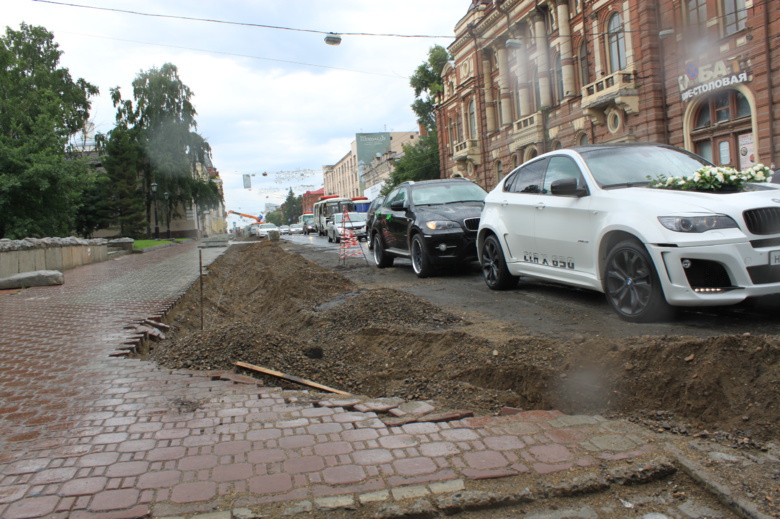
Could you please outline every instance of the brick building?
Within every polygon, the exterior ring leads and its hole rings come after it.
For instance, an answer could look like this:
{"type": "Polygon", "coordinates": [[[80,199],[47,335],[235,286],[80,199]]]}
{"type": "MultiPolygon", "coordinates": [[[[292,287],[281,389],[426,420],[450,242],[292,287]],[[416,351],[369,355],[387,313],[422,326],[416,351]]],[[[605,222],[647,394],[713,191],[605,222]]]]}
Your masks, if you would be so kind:
{"type": "Polygon", "coordinates": [[[761,0],[475,0],[455,28],[456,40],[447,48],[454,59],[443,68],[444,90],[436,106],[443,177],[461,174],[490,189],[514,167],[546,151],[580,144],[641,141],[669,143],[695,152],[716,163],[743,169],[759,161],[768,165],[778,163],[780,109],[774,102],[780,99],[780,7],[780,1],[761,0]]]}
{"type": "Polygon", "coordinates": [[[323,196],[325,192],[324,187],[314,191],[306,191],[302,196],[302,212],[311,212],[313,208],[313,204],[317,202],[323,196]]]}

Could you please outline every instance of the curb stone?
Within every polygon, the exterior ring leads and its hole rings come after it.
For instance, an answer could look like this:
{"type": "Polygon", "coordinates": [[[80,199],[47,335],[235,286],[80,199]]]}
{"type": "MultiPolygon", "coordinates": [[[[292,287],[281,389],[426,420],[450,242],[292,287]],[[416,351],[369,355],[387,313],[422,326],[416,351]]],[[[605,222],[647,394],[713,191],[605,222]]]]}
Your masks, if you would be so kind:
{"type": "Polygon", "coordinates": [[[754,504],[743,499],[733,493],[725,483],[721,482],[718,478],[699,463],[687,457],[675,445],[667,444],[666,449],[676,457],[677,463],[681,466],[682,470],[725,505],[738,515],[747,519],[772,519],[771,516],[764,514],[757,509],[754,504]]]}

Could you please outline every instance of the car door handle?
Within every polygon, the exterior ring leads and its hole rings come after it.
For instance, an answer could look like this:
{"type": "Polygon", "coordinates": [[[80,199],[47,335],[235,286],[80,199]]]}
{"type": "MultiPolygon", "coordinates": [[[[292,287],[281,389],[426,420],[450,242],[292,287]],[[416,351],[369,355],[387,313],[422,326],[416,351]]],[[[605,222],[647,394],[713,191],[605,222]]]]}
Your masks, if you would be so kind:
{"type": "Polygon", "coordinates": [[[543,202],[538,202],[536,206],[537,210],[541,210],[545,209],[546,206],[545,205],[543,202]]]}
{"type": "Polygon", "coordinates": [[[507,200],[503,200],[501,203],[502,206],[505,207],[509,205],[507,204],[509,204],[507,200]]]}

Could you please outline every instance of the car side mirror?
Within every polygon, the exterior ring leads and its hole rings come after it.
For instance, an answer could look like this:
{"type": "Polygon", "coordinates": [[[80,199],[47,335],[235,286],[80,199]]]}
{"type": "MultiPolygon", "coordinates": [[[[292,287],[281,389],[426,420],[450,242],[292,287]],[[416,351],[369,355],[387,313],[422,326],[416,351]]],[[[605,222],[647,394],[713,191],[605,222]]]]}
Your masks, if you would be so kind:
{"type": "Polygon", "coordinates": [[[405,202],[401,200],[396,200],[398,201],[393,201],[390,206],[391,210],[397,211],[404,210],[406,207],[405,202]]]}
{"type": "Polygon", "coordinates": [[[550,187],[551,194],[561,196],[574,196],[581,197],[587,195],[587,189],[581,188],[578,187],[578,178],[564,178],[553,181],[550,187]]]}

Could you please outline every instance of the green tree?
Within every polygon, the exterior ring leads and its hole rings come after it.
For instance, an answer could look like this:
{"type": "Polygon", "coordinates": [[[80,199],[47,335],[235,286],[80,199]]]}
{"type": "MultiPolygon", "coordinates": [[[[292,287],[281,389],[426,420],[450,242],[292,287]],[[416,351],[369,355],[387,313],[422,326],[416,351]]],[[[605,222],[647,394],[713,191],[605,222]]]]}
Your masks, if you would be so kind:
{"type": "Polygon", "coordinates": [[[175,65],[167,63],[158,69],[152,69],[139,73],[133,83],[133,100],[123,99],[118,87],[111,89],[112,100],[117,110],[117,126],[127,128],[140,151],[137,171],[139,188],[137,194],[145,205],[147,236],[151,235],[152,208],[154,203],[159,203],[161,194],[167,192],[170,197],[162,203],[168,205],[163,212],[186,206],[193,202],[201,209],[214,209],[223,199],[220,189],[208,176],[199,174],[198,166],[204,167],[211,164],[211,150],[207,141],[197,133],[196,111],[191,101],[193,93],[180,79],[175,65]],[[155,195],[152,188],[155,183],[158,187],[155,195]]]}
{"type": "Polygon", "coordinates": [[[284,226],[295,223],[302,213],[302,196],[295,196],[291,187],[289,189],[288,194],[286,199],[282,206],[282,218],[284,226]]]}
{"type": "Polygon", "coordinates": [[[422,137],[413,145],[403,145],[404,154],[396,160],[394,169],[380,194],[386,195],[392,188],[405,181],[416,181],[440,178],[440,165],[438,141],[436,130],[422,137]]]}
{"type": "Polygon", "coordinates": [[[0,238],[23,238],[29,236],[64,236],[73,231],[83,193],[97,181],[97,177],[84,160],[68,159],[66,152],[67,139],[85,126],[89,116],[90,98],[98,93],[98,89],[81,78],[73,81],[67,68],[58,67],[62,52],[46,28],[22,24],[18,32],[8,27],[4,36],[0,37],[0,238]]]}
{"type": "Polygon", "coordinates": [[[146,222],[144,213],[145,207],[143,195],[139,178],[139,169],[142,153],[136,134],[138,130],[129,130],[121,125],[116,127],[109,133],[105,148],[105,154],[103,165],[111,182],[105,183],[104,199],[108,200],[111,220],[113,224],[118,224],[120,236],[138,238],[142,237],[143,229],[146,222]]]}
{"type": "Polygon", "coordinates": [[[264,217],[264,221],[268,223],[272,223],[278,226],[283,225],[283,218],[282,209],[278,209],[268,212],[264,217]]]}
{"type": "Polygon", "coordinates": [[[436,129],[436,124],[434,112],[434,99],[437,94],[443,91],[441,72],[450,58],[446,49],[438,44],[429,49],[428,59],[420,65],[410,79],[410,84],[414,90],[416,99],[411,106],[418,118],[417,122],[423,127],[430,131],[436,129]]]}

